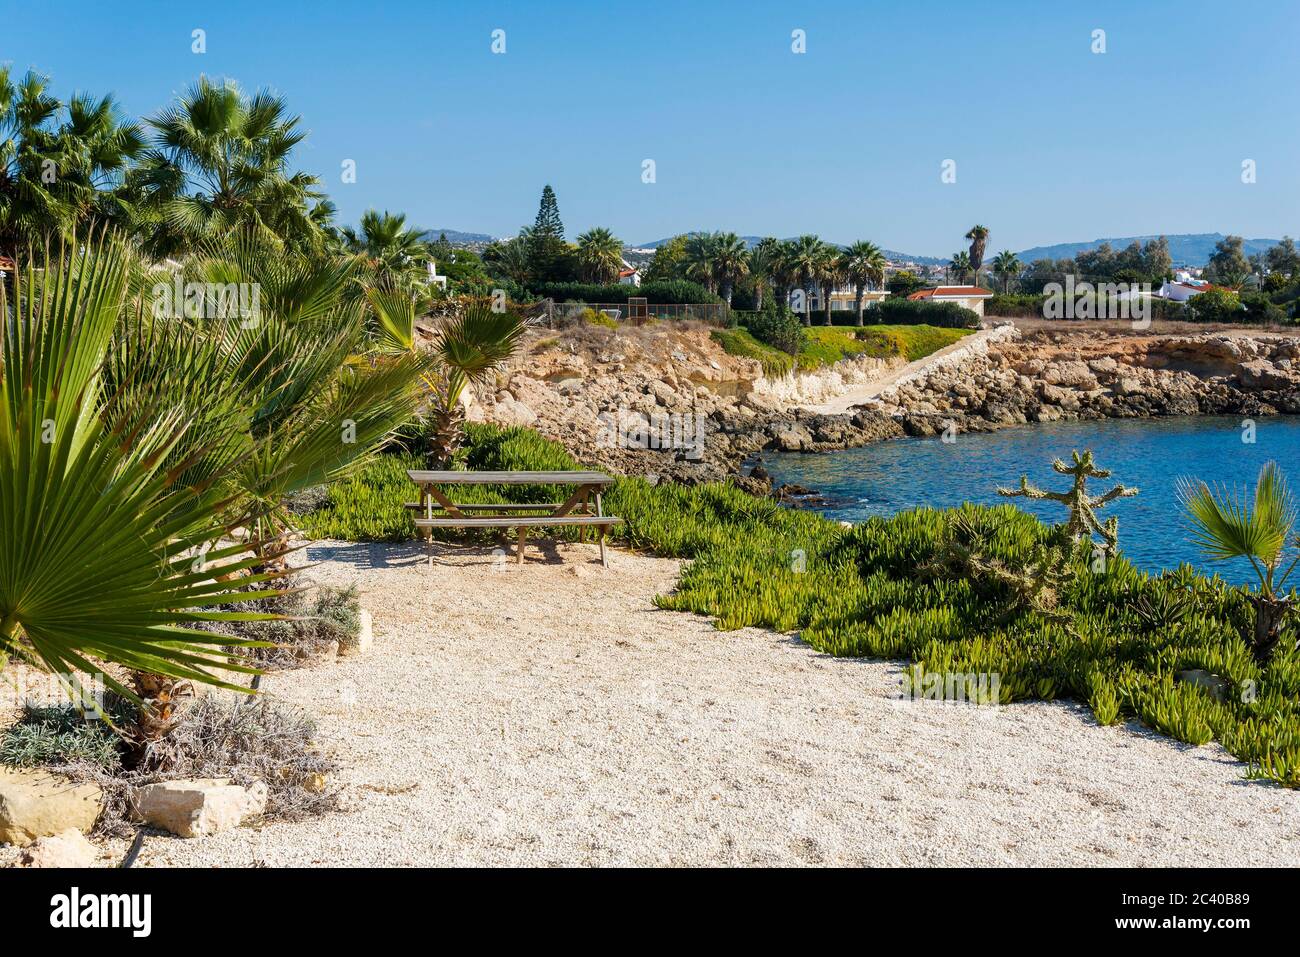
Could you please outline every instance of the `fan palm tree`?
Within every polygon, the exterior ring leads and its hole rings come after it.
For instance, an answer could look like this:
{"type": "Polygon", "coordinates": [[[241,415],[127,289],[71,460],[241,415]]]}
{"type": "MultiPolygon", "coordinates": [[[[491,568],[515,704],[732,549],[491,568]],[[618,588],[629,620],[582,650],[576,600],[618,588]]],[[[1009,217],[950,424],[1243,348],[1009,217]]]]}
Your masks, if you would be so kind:
{"type": "MultiPolygon", "coordinates": [[[[49,670],[75,687],[75,673],[101,674],[107,661],[138,671],[235,688],[234,674],[254,672],[246,660],[225,650],[254,644],[196,628],[202,621],[268,618],[264,615],[208,611],[212,606],[267,597],[272,591],[238,591],[225,581],[257,565],[260,559],[243,557],[244,546],[208,547],[225,532],[222,516],[232,497],[218,474],[193,481],[193,467],[221,437],[196,405],[176,402],[167,388],[146,385],[151,370],[142,365],[131,371],[137,387],[130,401],[105,386],[105,365],[128,291],[128,253],[118,242],[92,237],[44,256],[38,269],[30,259],[16,271],[12,303],[0,286],[0,314],[5,315],[0,390],[0,520],[0,667],[12,655],[49,670]]],[[[209,393],[204,401],[224,414],[238,407],[237,393],[209,393]]],[[[138,702],[138,694],[109,673],[102,679],[121,695],[138,702]]],[[[259,573],[242,578],[240,584],[258,586],[275,576],[259,573]]]]}
{"type": "Polygon", "coordinates": [[[880,247],[869,241],[857,241],[844,251],[842,262],[845,279],[854,285],[855,293],[855,303],[856,325],[860,326],[864,324],[863,300],[866,289],[870,286],[879,286],[883,284],[886,266],[886,259],[880,247]]]}
{"type": "Polygon", "coordinates": [[[349,252],[362,258],[372,284],[393,287],[413,288],[425,278],[424,266],[431,254],[422,229],[406,227],[406,215],[370,210],[362,214],[359,231],[346,227],[339,231],[344,248],[349,252]]]}
{"type": "Polygon", "coordinates": [[[260,289],[260,308],[255,322],[232,322],[195,332],[219,337],[226,367],[239,382],[249,411],[241,424],[251,448],[227,477],[235,499],[228,518],[230,527],[245,529],[248,546],[273,568],[293,529],[286,502],[293,494],[346,476],[376,452],[398,426],[410,420],[421,398],[419,382],[423,366],[417,356],[389,357],[381,362],[366,356],[365,304],[349,296],[356,287],[353,261],[307,258],[263,244],[250,232],[209,247],[189,267],[189,275],[205,284],[247,283],[260,289]]]}
{"type": "Polygon", "coordinates": [[[971,262],[968,255],[964,250],[954,254],[947,267],[958,284],[964,284],[971,271],[971,262]]]}
{"type": "Polygon", "coordinates": [[[844,267],[841,251],[831,244],[824,244],[819,262],[815,279],[819,287],[825,325],[832,326],[832,294],[844,277],[844,267]]]}
{"type": "Polygon", "coordinates": [[[975,225],[965,234],[965,238],[970,241],[969,254],[970,268],[974,275],[974,282],[978,284],[980,267],[982,267],[989,230],[981,225],[975,225]]]}
{"type": "Polygon", "coordinates": [[[750,269],[749,252],[745,241],[733,232],[721,232],[714,234],[712,244],[712,274],[718,279],[719,293],[729,308],[736,282],[748,274],[750,269]]]}
{"type": "Polygon", "coordinates": [[[524,287],[533,277],[530,253],[530,228],[524,228],[518,237],[494,242],[486,247],[483,254],[484,265],[492,275],[509,280],[524,287]]]}
{"type": "Polygon", "coordinates": [[[95,221],[128,224],[137,216],[123,182],[128,165],[144,151],[144,138],[137,124],[124,120],[113,98],[76,95],[65,105],[48,92],[48,79],[30,71],[15,82],[8,67],[0,66],[0,253],[14,258],[20,245],[39,247],[48,234],[67,238],[95,221]]]}
{"type": "Polygon", "coordinates": [[[810,325],[810,305],[812,288],[822,269],[826,253],[826,244],[815,235],[805,234],[792,241],[787,247],[786,265],[804,293],[804,304],[803,317],[805,326],[810,325]]]}
{"type": "Polygon", "coordinates": [[[688,235],[684,250],[684,274],[687,278],[703,285],[711,292],[717,293],[718,283],[718,276],[715,270],[717,258],[716,254],[717,234],[704,232],[688,235]]]}
{"type": "Polygon", "coordinates": [[[609,229],[602,227],[595,227],[577,236],[577,259],[585,280],[600,284],[610,284],[616,282],[623,267],[622,249],[623,244],[609,229]]]}
{"type": "Polygon", "coordinates": [[[1009,250],[1003,250],[994,258],[992,268],[995,275],[1002,279],[1004,293],[1009,292],[1009,283],[1018,276],[1024,267],[1015,254],[1009,250]]]}
{"type": "Polygon", "coordinates": [[[800,278],[794,258],[795,242],[792,240],[778,242],[772,251],[768,269],[771,280],[774,298],[782,309],[790,308],[790,294],[800,278]]]}
{"type": "Polygon", "coordinates": [[[439,385],[430,413],[431,423],[428,431],[430,468],[450,468],[462,441],[465,412],[461,399],[468,384],[480,384],[515,351],[525,326],[518,316],[508,312],[494,312],[487,302],[475,302],[447,321],[437,335],[432,350],[441,368],[439,385]]]}
{"type": "Polygon", "coordinates": [[[1300,537],[1295,537],[1296,504],[1284,477],[1275,462],[1268,462],[1259,471],[1252,507],[1236,494],[1223,490],[1214,493],[1204,482],[1181,481],[1178,487],[1179,498],[1191,522],[1194,540],[1212,560],[1248,559],[1258,581],[1258,589],[1248,595],[1255,612],[1254,628],[1249,643],[1256,660],[1263,662],[1271,658],[1280,639],[1282,623],[1294,605],[1293,596],[1285,591],[1286,584],[1300,557],[1298,553],[1280,574],[1288,544],[1300,546],[1300,537]]]}
{"type": "Polygon", "coordinates": [[[251,228],[268,243],[284,242],[297,248],[317,248],[325,237],[312,216],[312,204],[324,198],[317,177],[289,170],[289,156],[306,134],[298,129],[300,118],[289,114],[284,100],[263,91],[247,97],[232,81],[215,84],[203,77],[175,105],[146,120],[155,132],[154,143],[133,178],[165,228],[147,239],[146,248],[155,255],[183,251],[241,228],[251,228]]]}
{"type": "Polygon", "coordinates": [[[776,275],[779,270],[780,244],[776,238],[768,236],[760,239],[750,251],[749,256],[750,274],[753,278],[755,311],[762,311],[765,292],[769,286],[776,292],[776,275]]]}

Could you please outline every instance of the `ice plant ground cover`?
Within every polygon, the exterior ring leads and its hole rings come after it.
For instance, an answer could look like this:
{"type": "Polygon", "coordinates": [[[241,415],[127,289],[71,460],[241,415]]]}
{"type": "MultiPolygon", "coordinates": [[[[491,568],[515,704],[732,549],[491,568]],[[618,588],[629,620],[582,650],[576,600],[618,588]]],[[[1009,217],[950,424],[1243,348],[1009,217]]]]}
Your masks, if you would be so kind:
{"type": "MultiPolygon", "coordinates": [[[[1102,725],[1133,718],[1174,739],[1197,745],[1216,740],[1249,766],[1249,774],[1300,787],[1300,655],[1285,641],[1267,664],[1256,662],[1242,636],[1251,629],[1252,609],[1243,591],[1185,566],[1159,576],[1137,570],[1119,553],[1097,572],[1090,553],[1069,547],[1058,529],[1010,505],[915,510],[848,528],[811,512],[794,511],[721,483],[687,487],[621,479],[606,501],[609,511],[626,519],[619,536],[628,547],[690,560],[676,589],[655,600],[661,607],[713,616],[721,629],[761,626],[798,634],[807,644],[830,655],[909,659],[926,675],[998,675],[999,702],[1070,699],[1086,703],[1102,725]],[[1028,594],[1005,576],[983,574],[959,556],[973,552],[1008,569],[1025,569],[1046,554],[1058,583],[1049,599],[1028,594]],[[1218,690],[1176,679],[1187,670],[1202,670],[1223,679],[1218,690]]],[[[401,502],[409,493],[400,457],[385,456],[348,481],[330,488],[328,502],[302,519],[307,534],[329,538],[402,540],[410,535],[401,502]]],[[[578,463],[561,448],[524,429],[480,427],[469,436],[474,467],[575,468],[578,463]]]]}

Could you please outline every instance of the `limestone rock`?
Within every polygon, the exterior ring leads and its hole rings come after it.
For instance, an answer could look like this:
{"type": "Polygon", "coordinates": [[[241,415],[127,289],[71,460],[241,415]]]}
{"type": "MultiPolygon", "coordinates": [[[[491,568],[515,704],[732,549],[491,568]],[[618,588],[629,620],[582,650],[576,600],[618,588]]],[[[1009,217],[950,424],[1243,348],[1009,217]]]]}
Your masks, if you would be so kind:
{"type": "Polygon", "coordinates": [[[338,654],[343,657],[362,655],[369,652],[373,643],[373,627],[372,616],[368,610],[363,609],[359,610],[359,632],[353,641],[340,643],[338,649],[338,654]]]}
{"type": "Polygon", "coordinates": [[[1249,388],[1276,389],[1285,389],[1293,387],[1296,383],[1286,372],[1275,367],[1272,362],[1265,359],[1256,359],[1240,363],[1238,374],[1243,384],[1249,388]]]}
{"type": "Polygon", "coordinates": [[[84,868],[92,865],[96,857],[96,849],[77,828],[70,828],[58,835],[41,837],[26,849],[21,856],[19,862],[22,867],[43,868],[84,868]]]}
{"type": "Polygon", "coordinates": [[[78,784],[43,771],[0,767],[0,842],[23,846],[29,845],[39,838],[60,835],[70,829],[86,832],[93,826],[101,811],[102,797],[100,787],[90,783],[78,784]]]}
{"type": "Polygon", "coordinates": [[[164,782],[145,786],[137,791],[135,797],[136,812],[143,822],[186,838],[206,836],[238,826],[243,820],[265,812],[266,788],[262,781],[249,788],[233,784],[227,779],[191,779],[164,782]]]}

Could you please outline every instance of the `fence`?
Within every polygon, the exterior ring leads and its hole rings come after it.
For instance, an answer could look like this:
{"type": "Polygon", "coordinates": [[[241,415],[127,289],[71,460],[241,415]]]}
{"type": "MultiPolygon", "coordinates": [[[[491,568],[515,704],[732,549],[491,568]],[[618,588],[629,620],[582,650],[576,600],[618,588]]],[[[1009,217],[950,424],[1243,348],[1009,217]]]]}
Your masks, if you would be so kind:
{"type": "Polygon", "coordinates": [[[688,303],[650,303],[642,297],[634,297],[623,303],[587,303],[577,302],[551,303],[549,310],[551,324],[558,319],[562,321],[581,317],[590,309],[618,322],[630,322],[635,325],[640,325],[652,320],[665,321],[696,320],[724,327],[728,322],[728,308],[725,303],[692,304],[688,303]]]}

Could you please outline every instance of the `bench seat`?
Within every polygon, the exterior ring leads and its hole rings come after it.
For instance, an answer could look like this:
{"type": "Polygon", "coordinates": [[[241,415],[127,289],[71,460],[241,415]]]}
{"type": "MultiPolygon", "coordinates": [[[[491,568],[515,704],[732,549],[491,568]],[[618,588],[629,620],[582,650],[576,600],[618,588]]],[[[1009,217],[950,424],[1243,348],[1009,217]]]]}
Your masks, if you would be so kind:
{"type": "Polygon", "coordinates": [[[516,528],[567,525],[610,526],[621,524],[622,518],[610,516],[571,515],[561,517],[541,516],[468,516],[460,517],[450,516],[431,518],[415,518],[415,526],[422,528],[462,527],[467,528],[516,528]]]}

